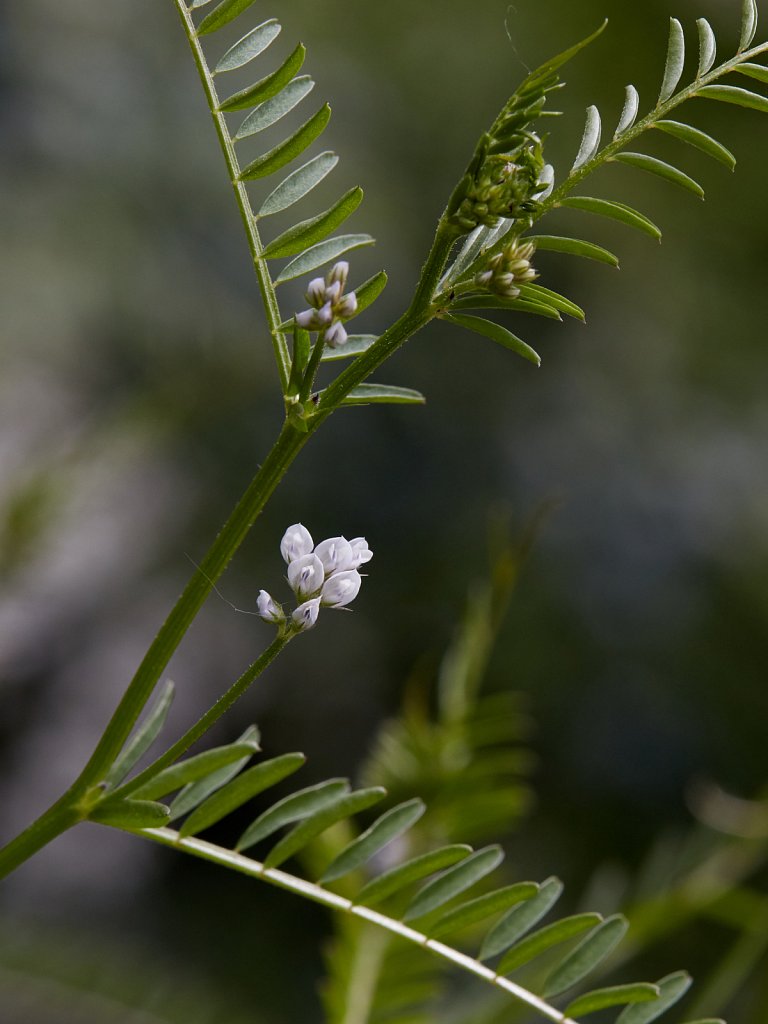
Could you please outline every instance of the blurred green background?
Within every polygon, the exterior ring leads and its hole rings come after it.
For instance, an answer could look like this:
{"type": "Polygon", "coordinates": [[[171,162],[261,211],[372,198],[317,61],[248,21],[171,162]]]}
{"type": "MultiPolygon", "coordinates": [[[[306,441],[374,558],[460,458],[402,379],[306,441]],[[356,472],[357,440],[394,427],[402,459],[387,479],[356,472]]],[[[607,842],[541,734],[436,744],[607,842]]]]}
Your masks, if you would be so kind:
{"type": "MultiPolygon", "coordinates": [[[[302,520],[316,536],[365,534],[376,554],[354,616],[324,616],[321,627],[291,648],[215,735],[225,741],[256,719],[270,753],[302,748],[311,758],[302,782],[355,770],[383,719],[396,712],[412,665],[441,655],[471,583],[486,572],[489,515],[504,508],[518,532],[543,503],[554,502],[519,586],[489,674],[488,688],[522,690],[536,724],[535,808],[507,851],[517,877],[561,874],[576,899],[600,865],[634,872],[660,837],[691,828],[690,786],[708,779],[745,798],[757,797],[766,780],[768,601],[768,355],[766,317],[768,122],[755,113],[696,101],[687,117],[736,150],[737,176],[665,138],[648,140],[644,150],[676,160],[707,188],[707,204],[624,166],[602,170],[588,191],[636,205],[664,228],[664,244],[571,211],[549,227],[581,234],[619,252],[622,272],[553,255],[536,258],[543,281],[587,308],[588,325],[520,319],[514,328],[542,353],[542,370],[449,325],[434,325],[407,345],[377,378],[426,392],[425,409],[352,409],[335,416],[304,452],[222,582],[228,600],[252,609],[259,587],[281,592],[280,535],[288,524],[302,520]]],[[[3,838],[27,824],[77,773],[150,639],[277,432],[281,413],[274,367],[247,250],[198,81],[171,0],[0,2],[0,308],[0,566],[0,801],[3,838]]],[[[695,17],[708,16],[727,55],[738,36],[738,0],[580,0],[359,4],[294,0],[258,8],[209,45],[214,56],[259,19],[281,17],[281,56],[300,38],[309,46],[308,69],[335,112],[323,143],[343,156],[339,169],[300,215],[360,182],[367,198],[350,227],[376,235],[377,247],[352,256],[354,281],[386,267],[391,284],[359,327],[376,332],[404,308],[445,199],[481,132],[528,68],[610,18],[608,32],[569,69],[547,155],[562,176],[577,150],[585,106],[597,102],[608,126],[618,118],[627,81],[635,82],[647,109],[658,93],[670,14],[683,20],[692,45],[695,17]]],[[[123,1020],[119,993],[137,964],[148,1003],[137,1020],[318,1021],[319,946],[328,925],[321,912],[89,825],[62,837],[3,886],[0,991],[14,1022],[123,1020]],[[74,1008],[43,975],[45,964],[73,985],[70,960],[103,994],[74,1008]]],[[[179,688],[170,728],[182,730],[270,639],[270,629],[212,597],[168,670],[179,688]]],[[[705,974],[734,938],[727,929],[703,929],[646,956],[650,975],[687,964],[705,974]]],[[[731,1008],[732,1020],[757,1024],[768,1019],[765,960],[731,1008]]]]}

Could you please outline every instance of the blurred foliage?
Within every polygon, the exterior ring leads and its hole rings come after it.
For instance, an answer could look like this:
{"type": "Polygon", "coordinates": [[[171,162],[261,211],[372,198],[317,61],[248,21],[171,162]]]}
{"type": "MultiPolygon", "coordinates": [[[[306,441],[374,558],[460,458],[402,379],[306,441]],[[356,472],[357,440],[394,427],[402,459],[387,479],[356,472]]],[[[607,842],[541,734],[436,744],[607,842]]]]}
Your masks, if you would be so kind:
{"type": "MultiPolygon", "coordinates": [[[[377,578],[359,609],[294,647],[228,728],[228,737],[256,717],[276,749],[305,748],[318,778],[352,770],[400,701],[400,683],[421,653],[442,651],[464,591],[482,557],[487,508],[501,500],[522,513],[552,496],[561,499],[542,536],[487,671],[488,691],[522,690],[537,724],[537,810],[512,847],[518,875],[561,872],[572,890],[588,885],[603,859],[631,878],[662,831],[688,832],[685,786],[700,775],[748,798],[765,786],[768,485],[766,471],[768,351],[762,319],[768,197],[763,182],[768,136],[750,114],[710,105],[695,111],[698,122],[740,153],[736,180],[704,159],[690,161],[708,191],[706,207],[620,167],[602,173],[666,228],[662,248],[606,222],[602,241],[622,254],[622,274],[542,256],[543,281],[586,307],[589,327],[535,324],[541,372],[447,326],[431,328],[398,355],[398,375],[428,394],[426,410],[358,410],[330,422],[281,489],[224,583],[225,594],[246,608],[275,576],[274,541],[288,523],[303,519],[321,531],[365,533],[377,553],[377,578]]],[[[0,487],[0,664],[3,833],[24,824],[72,779],[190,568],[268,447],[280,416],[269,349],[240,229],[191,64],[170,3],[29,0],[0,5],[0,222],[3,229],[0,487]]],[[[708,18],[735,42],[739,11],[731,0],[627,3],[622,0],[528,3],[357,5],[296,0],[281,12],[287,38],[302,37],[335,110],[330,132],[349,182],[366,187],[366,223],[380,244],[354,264],[361,278],[383,261],[391,282],[375,314],[382,322],[405,304],[434,221],[477,136],[526,68],[609,17],[606,35],[571,69],[551,147],[557,166],[576,153],[586,104],[619,110],[627,78],[655,97],[670,16],[708,18]]],[[[75,932],[98,934],[101,952],[119,935],[161,965],[167,948],[202,980],[225,1016],[224,993],[250,1007],[258,992],[263,1020],[316,1019],[317,941],[327,927],[319,912],[303,911],[299,955],[305,968],[288,989],[259,927],[282,896],[242,892],[240,881],[160,853],[136,858],[135,841],[83,829],[28,865],[3,890],[7,919],[61,930],[58,945],[72,944],[75,932]],[[193,926],[199,912],[220,937],[215,948],[193,926]]],[[[213,600],[171,667],[183,695],[170,723],[180,728],[263,647],[268,631],[213,600]]],[[[675,953],[704,977],[735,933],[694,920],[675,939],[675,953]]],[[[733,1021],[760,1024],[766,1005],[764,954],[734,1002],[733,1021]]],[[[433,725],[413,695],[412,728],[426,754],[433,725]]],[[[641,951],[651,976],[670,961],[664,945],[641,951]]],[[[64,1015],[39,1005],[24,1013],[33,1024],[64,1015]]],[[[672,153],[673,140],[658,138],[657,155],[672,153]]],[[[765,892],[764,869],[756,864],[755,890],[765,892]]]]}

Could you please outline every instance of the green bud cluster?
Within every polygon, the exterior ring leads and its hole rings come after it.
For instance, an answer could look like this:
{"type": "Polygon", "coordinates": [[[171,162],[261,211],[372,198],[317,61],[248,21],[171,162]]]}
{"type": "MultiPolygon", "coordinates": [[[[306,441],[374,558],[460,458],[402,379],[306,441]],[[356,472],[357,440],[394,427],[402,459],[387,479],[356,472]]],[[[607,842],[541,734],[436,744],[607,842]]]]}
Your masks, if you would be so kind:
{"type": "Polygon", "coordinates": [[[534,281],[539,276],[531,264],[536,245],[532,242],[521,242],[515,240],[488,260],[483,271],[477,275],[475,282],[478,286],[491,292],[512,299],[518,298],[520,294],[519,285],[534,281]]]}

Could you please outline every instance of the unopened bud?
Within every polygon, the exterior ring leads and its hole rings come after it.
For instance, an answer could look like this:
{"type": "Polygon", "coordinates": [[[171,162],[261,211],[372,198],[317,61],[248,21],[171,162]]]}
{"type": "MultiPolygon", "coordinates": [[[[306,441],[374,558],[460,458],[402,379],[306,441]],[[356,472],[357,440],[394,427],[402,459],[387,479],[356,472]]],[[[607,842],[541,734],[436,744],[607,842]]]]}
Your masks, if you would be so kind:
{"type": "Polygon", "coordinates": [[[338,261],[327,275],[327,281],[330,286],[337,282],[340,284],[342,292],[345,287],[349,271],[349,263],[346,261],[338,261]]]}
{"type": "Polygon", "coordinates": [[[271,596],[267,591],[261,589],[257,601],[257,608],[259,616],[266,622],[277,625],[282,624],[285,620],[285,615],[282,608],[271,596]]]}
{"type": "Polygon", "coordinates": [[[336,306],[337,315],[343,319],[347,319],[353,316],[357,312],[358,306],[356,295],[353,291],[341,297],[336,306]]]}
{"type": "Polygon", "coordinates": [[[341,347],[348,341],[348,335],[344,327],[340,321],[336,321],[325,331],[325,342],[328,347],[332,349],[336,349],[341,347]]]}
{"type": "Polygon", "coordinates": [[[281,554],[286,563],[290,563],[312,552],[314,544],[311,534],[302,524],[294,524],[287,529],[281,541],[280,548],[281,554]]]}
{"type": "Polygon", "coordinates": [[[305,296],[308,302],[316,308],[320,308],[326,300],[325,295],[325,281],[321,276],[312,280],[309,285],[305,296]]]}
{"type": "Polygon", "coordinates": [[[302,632],[312,628],[316,623],[319,615],[320,605],[320,598],[315,598],[304,602],[295,609],[292,614],[292,621],[302,632]]]}

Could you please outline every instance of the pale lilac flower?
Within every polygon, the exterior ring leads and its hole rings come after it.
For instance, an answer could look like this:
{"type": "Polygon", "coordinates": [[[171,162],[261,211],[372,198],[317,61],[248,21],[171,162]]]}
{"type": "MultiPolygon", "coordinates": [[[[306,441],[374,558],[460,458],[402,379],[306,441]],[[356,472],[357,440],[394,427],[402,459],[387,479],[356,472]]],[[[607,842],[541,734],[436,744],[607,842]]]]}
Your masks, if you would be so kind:
{"type": "Polygon", "coordinates": [[[362,578],[357,570],[349,570],[336,573],[328,578],[322,589],[321,596],[322,604],[327,607],[336,608],[341,608],[352,602],[359,592],[362,582],[362,578]]]}
{"type": "Polygon", "coordinates": [[[340,321],[335,321],[326,331],[324,338],[326,344],[329,348],[336,349],[341,347],[347,342],[348,338],[347,332],[340,321]]]}
{"type": "Polygon", "coordinates": [[[304,602],[296,608],[292,614],[292,619],[302,632],[312,628],[316,623],[318,618],[320,607],[320,598],[315,598],[304,602]]]}
{"type": "Polygon", "coordinates": [[[338,261],[333,267],[327,277],[328,284],[340,283],[342,290],[346,284],[349,271],[349,263],[346,261],[338,261]]]}
{"type": "Polygon", "coordinates": [[[285,615],[281,606],[273,599],[269,593],[262,589],[259,593],[257,601],[257,608],[259,616],[266,622],[274,624],[280,624],[285,621],[285,615]]]}
{"type": "Polygon", "coordinates": [[[334,573],[354,568],[353,561],[354,557],[351,545],[344,537],[336,537],[325,540],[316,546],[315,553],[323,564],[325,575],[329,576],[334,573]]]}
{"type": "Polygon", "coordinates": [[[317,277],[311,281],[305,294],[307,301],[316,308],[322,306],[326,300],[326,289],[325,280],[321,277],[317,277]]]}
{"type": "Polygon", "coordinates": [[[309,309],[296,314],[296,321],[298,326],[306,330],[311,330],[315,328],[315,321],[317,313],[317,310],[313,309],[309,309]]]}
{"type": "Polygon", "coordinates": [[[281,541],[280,549],[282,556],[286,563],[290,563],[313,551],[314,543],[310,533],[302,524],[295,524],[287,529],[281,541]]]}
{"type": "Polygon", "coordinates": [[[288,568],[288,581],[294,592],[300,600],[306,600],[319,592],[323,584],[325,577],[324,567],[317,555],[310,553],[289,563],[288,568]]]}
{"type": "Polygon", "coordinates": [[[372,559],[373,554],[368,545],[367,540],[361,536],[350,541],[353,557],[352,563],[348,568],[357,569],[361,565],[368,562],[372,559]]]}

